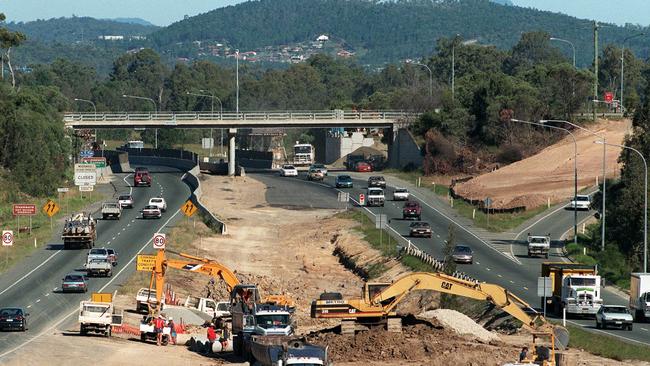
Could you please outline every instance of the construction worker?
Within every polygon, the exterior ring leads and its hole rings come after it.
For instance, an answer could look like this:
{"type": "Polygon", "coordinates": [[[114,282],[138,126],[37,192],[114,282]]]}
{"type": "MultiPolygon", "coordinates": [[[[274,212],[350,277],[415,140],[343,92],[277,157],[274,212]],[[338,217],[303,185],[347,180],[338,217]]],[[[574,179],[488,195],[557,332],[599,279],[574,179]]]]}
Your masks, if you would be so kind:
{"type": "Polygon", "coordinates": [[[527,357],[528,349],[528,347],[524,346],[521,351],[519,355],[519,363],[521,363],[525,361],[527,357]]]}
{"type": "Polygon", "coordinates": [[[160,346],[162,342],[163,333],[163,329],[165,325],[165,322],[162,316],[163,315],[158,315],[158,316],[154,321],[154,331],[156,335],[157,346],[160,346]]]}
{"type": "Polygon", "coordinates": [[[208,348],[208,354],[212,355],[213,351],[213,345],[217,338],[213,323],[210,323],[208,327],[207,328],[208,348]]]}
{"type": "Polygon", "coordinates": [[[167,324],[167,325],[170,329],[170,340],[173,345],[176,345],[176,339],[177,335],[174,322],[172,317],[169,317],[167,324]]]}

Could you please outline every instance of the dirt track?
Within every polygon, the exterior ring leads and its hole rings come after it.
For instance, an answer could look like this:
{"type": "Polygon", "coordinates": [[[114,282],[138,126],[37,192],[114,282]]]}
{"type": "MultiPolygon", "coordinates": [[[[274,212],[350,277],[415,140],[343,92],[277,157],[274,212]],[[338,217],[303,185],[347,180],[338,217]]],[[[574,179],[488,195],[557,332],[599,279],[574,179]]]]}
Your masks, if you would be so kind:
{"type": "MultiPolygon", "coordinates": [[[[475,178],[467,182],[459,184],[455,187],[456,193],[467,199],[483,201],[488,196],[492,201],[492,207],[498,209],[525,206],[528,210],[547,204],[548,198],[553,204],[573,197],[574,167],[574,144],[570,136],[551,146],[536,155],[475,178]]],[[[582,130],[575,130],[578,153],[577,161],[578,177],[578,190],[594,186],[597,178],[602,182],[602,166],[603,146],[592,142],[598,138],[582,130]]],[[[608,142],[621,145],[631,126],[631,121],[609,121],[601,120],[598,125],[589,128],[599,134],[604,134],[608,142]]],[[[620,148],[608,147],[606,160],[607,176],[611,178],[620,175],[620,167],[617,161],[620,154],[620,148]]]]}

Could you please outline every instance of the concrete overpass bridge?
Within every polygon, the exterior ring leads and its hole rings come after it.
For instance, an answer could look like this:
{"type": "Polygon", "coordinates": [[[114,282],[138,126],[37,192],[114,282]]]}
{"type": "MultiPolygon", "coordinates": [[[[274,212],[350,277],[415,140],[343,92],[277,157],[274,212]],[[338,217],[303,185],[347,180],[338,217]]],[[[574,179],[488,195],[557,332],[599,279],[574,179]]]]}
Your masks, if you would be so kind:
{"type": "Polygon", "coordinates": [[[391,147],[395,147],[393,155],[399,156],[405,150],[398,145],[405,138],[399,138],[400,134],[408,134],[406,128],[416,120],[420,113],[401,111],[363,111],[341,110],[327,110],[323,111],[247,111],[218,113],[202,112],[112,112],[90,113],[65,113],[63,118],[66,128],[79,129],[141,128],[159,129],[164,128],[197,128],[206,129],[217,128],[229,130],[229,172],[232,176],[235,171],[235,137],[238,128],[385,128],[390,130],[392,134],[389,146],[389,158],[391,154],[391,147]]]}

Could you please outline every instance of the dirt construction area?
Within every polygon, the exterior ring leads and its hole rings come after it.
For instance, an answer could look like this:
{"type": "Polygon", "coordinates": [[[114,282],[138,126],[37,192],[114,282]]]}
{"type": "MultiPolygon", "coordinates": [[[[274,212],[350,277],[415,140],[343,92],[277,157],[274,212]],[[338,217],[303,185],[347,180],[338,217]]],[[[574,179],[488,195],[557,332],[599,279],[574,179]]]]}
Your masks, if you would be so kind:
{"type": "MultiPolygon", "coordinates": [[[[330,359],[335,365],[356,366],[378,365],[395,366],[418,365],[502,365],[516,360],[519,350],[530,341],[530,333],[520,332],[507,336],[486,330],[462,314],[449,310],[421,311],[434,309],[439,301],[436,294],[421,292],[405,301],[397,313],[417,315],[404,318],[403,333],[390,333],[380,327],[352,335],[341,335],[336,332],[337,322],[309,318],[309,304],[324,290],[341,292],[344,297],[358,297],[363,281],[354,269],[381,263],[387,271],[376,281],[390,280],[406,271],[396,260],[383,257],[366,243],[355,229],[356,222],[334,216],[335,210],[270,207],[265,200],[266,186],[250,177],[233,179],[222,177],[210,176],[201,178],[205,203],[228,224],[228,236],[207,235],[195,240],[183,250],[216,260],[235,270],[242,282],[257,283],[263,294],[285,293],[297,302],[296,318],[297,332],[313,343],[328,346],[330,359]]],[[[149,363],[171,365],[245,365],[229,353],[208,357],[183,346],[156,347],[153,343],[140,343],[136,335],[116,334],[111,338],[79,336],[77,324],[69,324],[70,330],[57,330],[37,339],[29,347],[33,350],[11,361],[10,365],[44,365],[55,359],[58,365],[141,365],[149,363]]],[[[171,270],[166,277],[180,296],[205,294],[206,277],[171,270]]],[[[633,364],[603,359],[573,350],[579,365],[610,365],[633,364]]],[[[133,307],[133,292],[118,296],[116,303],[126,309],[133,307]]],[[[197,224],[195,231],[207,233],[201,225],[197,224]]],[[[216,297],[225,296],[225,290],[217,290],[216,297]]],[[[197,327],[197,334],[204,335],[205,330],[197,327]]]]}
{"type": "MultiPolygon", "coordinates": [[[[548,147],[538,154],[459,184],[454,189],[457,194],[467,199],[484,201],[488,196],[492,201],[491,207],[497,209],[508,209],[522,206],[531,209],[547,204],[548,199],[552,204],[572,198],[574,190],[574,140],[569,136],[560,142],[548,147]]],[[[593,143],[599,138],[587,132],[577,129],[572,132],[576,135],[577,150],[578,190],[595,186],[597,181],[602,182],[602,169],[603,145],[593,143]]],[[[614,121],[600,120],[598,124],[588,128],[600,135],[604,135],[609,143],[622,144],[625,136],[631,129],[631,120],[614,121]]],[[[617,161],[622,149],[606,146],[606,169],[608,179],[620,175],[620,166],[617,161]]]]}

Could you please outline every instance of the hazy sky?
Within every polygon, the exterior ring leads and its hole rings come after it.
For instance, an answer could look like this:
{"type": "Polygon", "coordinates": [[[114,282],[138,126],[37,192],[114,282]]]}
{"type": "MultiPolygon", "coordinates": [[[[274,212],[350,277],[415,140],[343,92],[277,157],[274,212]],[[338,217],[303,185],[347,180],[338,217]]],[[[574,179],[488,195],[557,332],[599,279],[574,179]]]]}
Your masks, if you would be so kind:
{"type": "MultiPolygon", "coordinates": [[[[184,15],[194,15],[228,5],[239,3],[244,0],[0,0],[0,12],[4,12],[10,21],[26,21],[73,15],[99,18],[138,17],[149,21],[157,25],[167,25],[173,22],[183,19],[184,15]]],[[[535,8],[557,12],[562,12],[576,17],[616,23],[622,25],[628,22],[636,24],[650,25],[650,0],[512,0],[516,5],[535,8]]]]}

